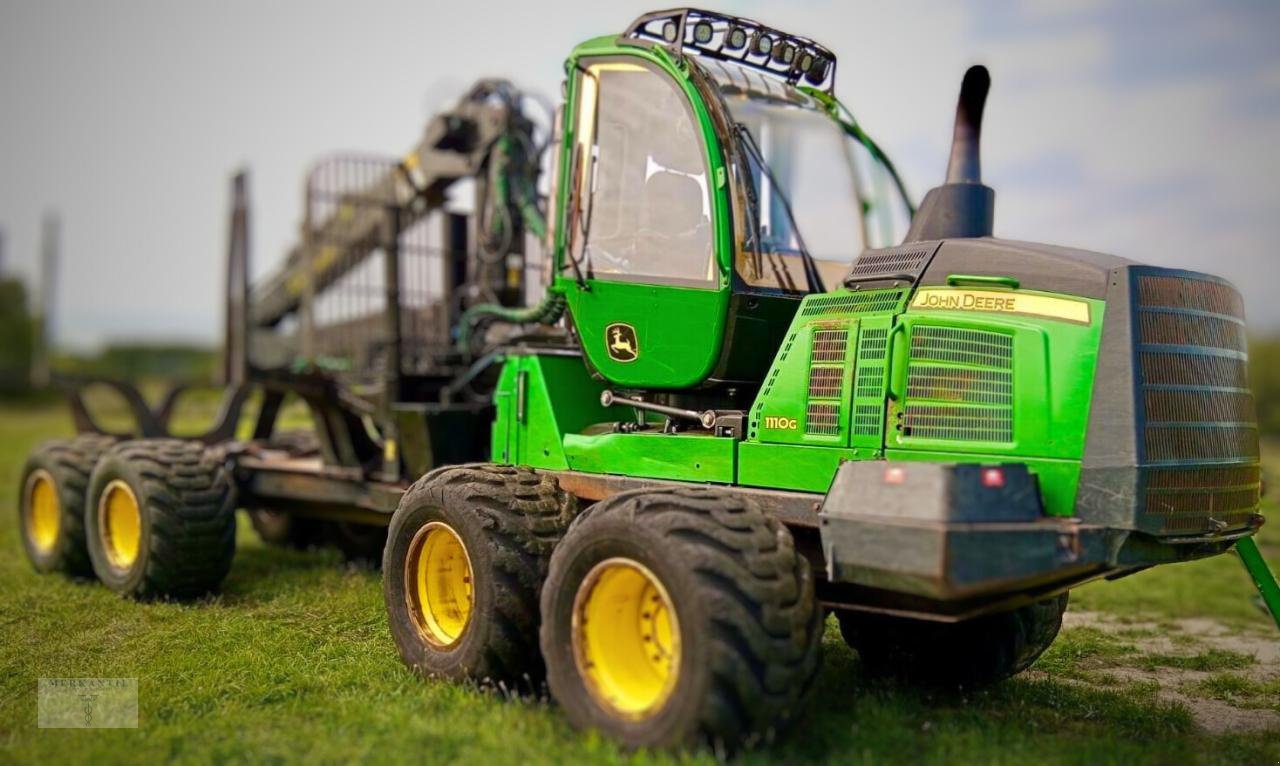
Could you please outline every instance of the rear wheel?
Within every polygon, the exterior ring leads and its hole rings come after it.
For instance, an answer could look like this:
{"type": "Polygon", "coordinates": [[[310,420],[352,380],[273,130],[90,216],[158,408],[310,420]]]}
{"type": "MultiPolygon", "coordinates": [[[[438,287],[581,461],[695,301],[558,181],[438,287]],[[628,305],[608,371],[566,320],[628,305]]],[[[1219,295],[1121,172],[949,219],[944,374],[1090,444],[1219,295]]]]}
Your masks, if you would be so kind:
{"type": "Polygon", "coordinates": [[[1002,613],[987,615],[956,623],[943,623],[877,614],[843,611],[837,613],[842,635],[847,643],[859,653],[865,669],[871,674],[891,676],[915,682],[946,686],[979,687],[1003,680],[1027,669],[1051,644],[1059,632],[1069,596],[1065,594],[1002,613]]]}
{"type": "Polygon", "coordinates": [[[815,601],[808,562],[796,552],[790,533],[750,501],[710,489],[683,489],[667,492],[624,492],[584,512],[557,547],[543,592],[541,641],[551,691],[575,727],[600,730],[632,747],[676,747],[708,742],[734,748],[767,736],[796,712],[816,673],[819,660],[822,614],[815,601]]]}
{"type": "Polygon", "coordinates": [[[92,471],[99,458],[115,441],[112,437],[90,434],[85,434],[72,439],[49,442],[38,448],[29,458],[25,466],[20,484],[19,521],[25,551],[35,570],[42,573],[58,571],[77,576],[93,576],[93,571],[85,541],[84,518],[85,496],[92,471]]]}
{"type": "Polygon", "coordinates": [[[199,596],[217,588],[228,573],[234,553],[235,535],[234,498],[230,480],[222,464],[199,443],[173,439],[148,439],[121,443],[102,456],[92,475],[84,513],[88,548],[96,575],[112,590],[128,596],[188,598],[199,596]]]}
{"type": "Polygon", "coordinates": [[[538,597],[552,551],[572,516],[576,501],[561,491],[553,480],[523,468],[480,465],[445,468],[424,476],[406,492],[392,520],[383,560],[384,593],[391,631],[404,663],[423,675],[523,686],[538,683],[544,672],[537,645],[538,597]]]}

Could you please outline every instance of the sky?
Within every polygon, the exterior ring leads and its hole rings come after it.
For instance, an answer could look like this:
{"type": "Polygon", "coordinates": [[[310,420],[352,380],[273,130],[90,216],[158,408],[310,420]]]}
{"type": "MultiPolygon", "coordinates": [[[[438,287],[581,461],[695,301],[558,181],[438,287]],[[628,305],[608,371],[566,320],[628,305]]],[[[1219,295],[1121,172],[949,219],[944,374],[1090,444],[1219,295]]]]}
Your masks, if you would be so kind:
{"type": "MultiPolygon", "coordinates": [[[[580,40],[621,31],[641,12],[659,7],[627,2],[399,2],[195,0],[0,0],[0,226],[6,233],[5,269],[33,276],[42,213],[56,209],[62,220],[62,259],[54,322],[57,343],[82,349],[113,339],[217,341],[220,328],[229,180],[239,166],[252,170],[254,273],[261,275],[278,263],[299,229],[303,172],[314,158],[342,149],[400,155],[414,144],[428,118],[481,76],[506,76],[524,88],[558,98],[564,56],[580,40]]],[[[982,136],[985,181],[997,190],[996,236],[1088,248],[1158,265],[1209,271],[1232,280],[1244,293],[1250,324],[1259,331],[1280,331],[1279,269],[1270,248],[1280,236],[1280,63],[1280,3],[1160,0],[981,2],[737,2],[708,0],[709,6],[816,39],[838,54],[837,94],[895,160],[916,198],[943,178],[959,80],[968,64],[986,63],[994,78],[982,136]]]]}

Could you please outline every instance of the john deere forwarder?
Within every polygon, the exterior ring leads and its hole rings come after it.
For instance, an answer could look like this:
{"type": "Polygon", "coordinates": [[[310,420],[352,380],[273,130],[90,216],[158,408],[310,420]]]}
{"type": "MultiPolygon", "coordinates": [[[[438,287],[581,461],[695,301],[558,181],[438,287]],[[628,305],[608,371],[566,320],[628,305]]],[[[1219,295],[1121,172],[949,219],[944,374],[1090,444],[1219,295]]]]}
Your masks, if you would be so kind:
{"type": "MultiPolygon", "coordinates": [[[[254,332],[301,313],[295,334],[320,333],[311,298],[376,249],[395,254],[407,222],[440,205],[448,180],[480,176],[475,248],[445,249],[459,299],[412,309],[402,290],[404,258],[386,257],[384,335],[368,349],[378,393],[350,381],[314,339],[266,364],[229,331],[248,369],[234,391],[260,386],[267,398],[252,439],[132,440],[107,448],[101,435],[55,445],[32,459],[22,501],[28,549],[39,568],[73,568],[86,541],[96,575],[124,594],[186,595],[216,587],[230,564],[234,506],[390,526],[382,564],[390,629],[405,663],[424,674],[518,684],[544,677],[571,721],[637,746],[749,741],[795,714],[818,668],[823,617],[830,610],[868,670],[935,682],[986,684],[1026,669],[1056,637],[1072,586],[1238,549],[1275,613],[1280,597],[1250,538],[1262,523],[1257,432],[1239,293],[1215,276],[1139,265],[1114,256],[992,238],[994,192],[979,179],[979,130],[989,75],[975,66],[962,83],[947,179],[914,209],[889,161],[833,96],[836,57],[817,43],[747,20],[691,9],[646,14],[624,32],[582,43],[566,61],[565,102],[557,115],[547,212],[532,199],[537,152],[517,111],[494,123],[472,113],[500,90],[489,86],[462,112],[435,123],[421,149],[369,186],[383,196],[366,211],[352,192],[308,219],[307,237],[281,274],[247,298],[254,332]],[[272,439],[276,410],[285,394],[301,395],[316,415],[320,455],[284,453],[272,439]],[[548,243],[544,298],[522,309],[518,291],[524,226],[548,243]],[[418,327],[453,328],[444,344],[428,342],[418,327]],[[319,240],[346,231],[340,248],[319,240]]],[[[465,241],[465,219],[446,229],[465,241]]]]}

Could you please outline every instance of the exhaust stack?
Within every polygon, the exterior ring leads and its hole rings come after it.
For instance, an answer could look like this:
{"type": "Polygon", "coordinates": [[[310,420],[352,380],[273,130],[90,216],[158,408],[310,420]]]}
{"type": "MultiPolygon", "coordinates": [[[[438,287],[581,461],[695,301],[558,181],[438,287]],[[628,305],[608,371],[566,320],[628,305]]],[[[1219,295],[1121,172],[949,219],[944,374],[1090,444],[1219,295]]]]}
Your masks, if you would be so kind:
{"type": "Polygon", "coordinates": [[[905,242],[955,238],[989,237],[993,232],[995,191],[981,182],[980,155],[981,122],[986,99],[990,86],[990,74],[984,66],[976,65],[968,69],[963,79],[957,106],[952,146],[945,183],[928,192],[911,224],[905,242]]]}

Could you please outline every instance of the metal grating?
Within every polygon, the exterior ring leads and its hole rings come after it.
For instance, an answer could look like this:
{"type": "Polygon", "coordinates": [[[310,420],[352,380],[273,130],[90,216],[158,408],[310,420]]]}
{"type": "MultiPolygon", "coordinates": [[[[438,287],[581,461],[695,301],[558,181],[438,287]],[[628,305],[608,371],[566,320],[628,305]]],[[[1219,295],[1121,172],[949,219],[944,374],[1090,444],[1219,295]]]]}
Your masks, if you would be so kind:
{"type": "Polygon", "coordinates": [[[1255,425],[1239,426],[1220,426],[1212,423],[1183,426],[1155,425],[1148,423],[1144,436],[1147,460],[1153,463],[1195,462],[1225,460],[1256,460],[1259,456],[1257,429],[1255,425]]]}
{"type": "Polygon", "coordinates": [[[848,343],[848,330],[815,330],[813,336],[811,362],[832,362],[839,363],[844,361],[848,343]]]}
{"type": "Polygon", "coordinates": [[[812,329],[807,413],[805,429],[806,435],[837,436],[842,433],[841,416],[844,395],[846,364],[850,330],[844,327],[816,327],[812,329]]]}
{"type": "Polygon", "coordinates": [[[1159,534],[1203,535],[1247,527],[1258,507],[1260,484],[1258,437],[1255,400],[1248,387],[1247,355],[1242,299],[1231,286],[1218,281],[1166,274],[1139,274],[1136,283],[1140,410],[1143,417],[1142,462],[1144,528],[1159,534]]]}
{"type": "Polygon", "coordinates": [[[879,437],[883,426],[884,406],[884,387],[888,347],[888,328],[864,328],[859,333],[857,357],[857,368],[854,387],[854,415],[850,432],[856,436],[879,437]]]}
{"type": "Polygon", "coordinates": [[[840,409],[839,404],[829,403],[810,403],[807,408],[806,421],[806,433],[813,435],[825,435],[834,436],[840,433],[839,417],[840,409]]]}
{"type": "Polygon", "coordinates": [[[1245,359],[1234,357],[1198,355],[1173,352],[1145,352],[1140,355],[1141,367],[1141,380],[1144,386],[1195,386],[1244,389],[1249,386],[1245,359]]]}
{"type": "Polygon", "coordinates": [[[1168,308],[1194,310],[1220,314],[1244,320],[1243,299],[1231,286],[1221,283],[1176,276],[1144,275],[1138,279],[1138,296],[1140,305],[1150,308],[1168,308]]]}
{"type": "Polygon", "coordinates": [[[852,292],[812,297],[805,300],[800,316],[806,317],[833,314],[888,312],[901,310],[907,291],[900,289],[852,292]]]}
{"type": "Polygon", "coordinates": [[[1188,346],[1195,346],[1246,351],[1245,328],[1240,321],[1228,318],[1198,314],[1174,313],[1162,310],[1143,310],[1139,318],[1139,334],[1145,344],[1188,346]]]}
{"type": "Polygon", "coordinates": [[[928,263],[930,258],[937,249],[936,243],[923,247],[896,248],[863,252],[854,262],[845,282],[871,281],[891,279],[916,279],[928,263]]]}
{"type": "Polygon", "coordinates": [[[908,379],[907,396],[913,398],[980,404],[1010,405],[1012,401],[1012,372],[1005,370],[980,370],[929,365],[911,366],[908,379]]]}
{"type": "Polygon", "coordinates": [[[852,432],[856,434],[871,435],[878,435],[883,417],[883,407],[877,405],[859,404],[854,407],[852,432]]]}
{"type": "Polygon", "coordinates": [[[958,441],[1012,442],[1012,408],[991,408],[908,403],[904,409],[903,434],[907,437],[958,441]]]}
{"type": "Polygon", "coordinates": [[[1011,335],[990,331],[919,325],[912,330],[906,397],[901,424],[903,437],[963,441],[1011,442],[1013,438],[1013,340],[1011,335]]]}
{"type": "Polygon", "coordinates": [[[808,394],[810,398],[827,398],[836,399],[840,397],[842,390],[843,367],[815,366],[810,369],[808,394]]]}
{"type": "Polygon", "coordinates": [[[1011,369],[1012,351],[1012,336],[988,331],[918,325],[913,329],[911,343],[911,361],[923,360],[1011,369]]]}

